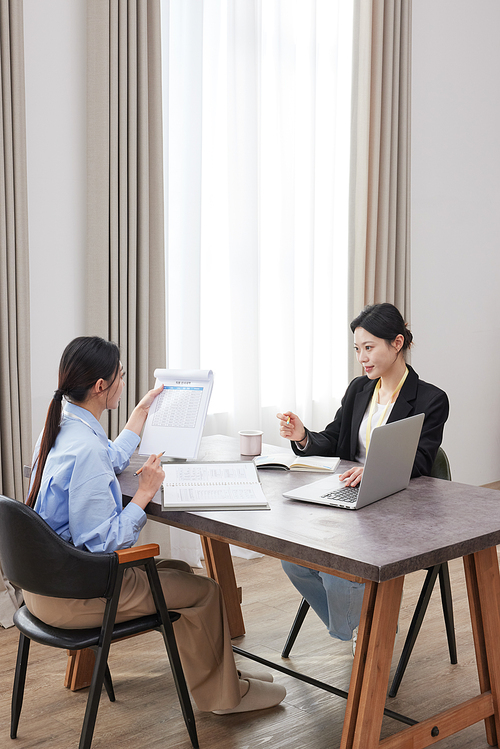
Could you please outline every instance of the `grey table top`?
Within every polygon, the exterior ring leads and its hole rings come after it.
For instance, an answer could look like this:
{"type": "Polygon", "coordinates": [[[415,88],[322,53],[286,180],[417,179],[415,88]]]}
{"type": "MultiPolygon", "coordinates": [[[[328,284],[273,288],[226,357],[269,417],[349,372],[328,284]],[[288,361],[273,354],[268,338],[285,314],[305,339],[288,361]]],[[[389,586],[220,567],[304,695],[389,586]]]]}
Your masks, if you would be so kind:
{"type": "MultiPolygon", "coordinates": [[[[262,469],[259,473],[263,489],[271,507],[271,511],[175,512],[162,512],[158,495],[147,509],[148,515],[159,521],[193,530],[199,534],[224,538],[238,545],[261,550],[268,553],[359,576],[365,579],[380,582],[468,554],[500,543],[500,491],[424,477],[412,480],[408,489],[357,511],[351,511],[289,500],[281,496],[284,491],[323,478],[323,474],[262,469]]],[[[205,462],[241,459],[237,440],[219,435],[202,439],[198,460],[205,462]]],[[[132,475],[145,458],[133,456],[130,467],[119,477],[124,496],[133,496],[139,480],[132,475]]],[[[279,448],[266,446],[266,452],[284,451],[279,448]]]]}

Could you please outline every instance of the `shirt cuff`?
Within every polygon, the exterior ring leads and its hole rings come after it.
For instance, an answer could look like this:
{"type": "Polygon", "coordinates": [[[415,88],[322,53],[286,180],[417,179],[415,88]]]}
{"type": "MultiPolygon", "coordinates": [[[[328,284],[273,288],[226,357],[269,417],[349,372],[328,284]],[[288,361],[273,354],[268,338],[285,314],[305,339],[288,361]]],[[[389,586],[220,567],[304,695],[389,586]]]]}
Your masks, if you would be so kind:
{"type": "Polygon", "coordinates": [[[137,531],[139,531],[143,528],[147,521],[147,516],[144,510],[135,503],[129,502],[126,506],[121,512],[126,514],[134,525],[137,531]]]}
{"type": "Polygon", "coordinates": [[[308,448],[310,440],[309,437],[308,433],[306,443],[304,447],[301,447],[299,443],[296,441],[295,440],[295,445],[298,450],[302,452],[306,450],[308,448]]]}
{"type": "Polygon", "coordinates": [[[136,433],[131,431],[132,430],[124,429],[121,432],[114,441],[115,445],[129,454],[129,456],[133,454],[140,442],[140,437],[136,433]]]}

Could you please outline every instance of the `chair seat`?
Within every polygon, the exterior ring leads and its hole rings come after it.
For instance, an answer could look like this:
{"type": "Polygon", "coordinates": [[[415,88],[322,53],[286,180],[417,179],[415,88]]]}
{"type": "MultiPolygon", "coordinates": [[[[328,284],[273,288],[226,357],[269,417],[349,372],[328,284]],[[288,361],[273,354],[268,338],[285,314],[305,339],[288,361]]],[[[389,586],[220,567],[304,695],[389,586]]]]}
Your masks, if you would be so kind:
{"type": "MultiPolygon", "coordinates": [[[[99,638],[102,631],[101,627],[85,629],[63,629],[51,626],[40,620],[29,611],[25,604],[24,605],[14,613],[14,622],[17,628],[27,637],[31,640],[44,645],[71,650],[77,650],[94,647],[99,644],[99,638]]],[[[157,628],[162,625],[159,616],[154,613],[143,617],[115,624],[113,630],[112,641],[157,628]]],[[[172,622],[180,618],[180,614],[168,611],[169,615],[172,622]]]]}

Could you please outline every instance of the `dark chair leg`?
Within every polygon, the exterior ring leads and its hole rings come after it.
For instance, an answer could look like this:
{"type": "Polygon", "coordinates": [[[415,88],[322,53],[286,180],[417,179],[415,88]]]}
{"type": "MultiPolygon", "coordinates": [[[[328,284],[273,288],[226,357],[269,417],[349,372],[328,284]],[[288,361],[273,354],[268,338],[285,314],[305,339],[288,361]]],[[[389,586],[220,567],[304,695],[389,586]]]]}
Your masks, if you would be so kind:
{"type": "Polygon", "coordinates": [[[436,565],[428,570],[410,626],[392,684],[388,694],[391,697],[395,697],[397,693],[416,640],[436,581],[441,565],[436,565]]]}
{"type": "Polygon", "coordinates": [[[119,598],[124,568],[119,566],[113,596],[107,602],[103,618],[102,629],[93,672],[79,744],[79,749],[90,749],[92,742],[98,708],[106,671],[108,667],[107,663],[119,598]]]}
{"type": "Polygon", "coordinates": [[[14,682],[11,709],[11,730],[10,735],[11,739],[16,739],[19,720],[23,702],[24,691],[29,651],[30,647],[30,640],[24,634],[20,633],[14,682]]]}
{"type": "Polygon", "coordinates": [[[167,651],[171,669],[186,727],[190,737],[192,745],[195,749],[199,748],[194,714],[181,663],[180,658],[171,623],[162,628],[162,633],[167,651]]]}
{"type": "Polygon", "coordinates": [[[457,664],[458,662],[453,610],[451,587],[449,573],[449,567],[447,561],[440,566],[439,575],[441,597],[449,650],[451,664],[457,664]]]}
{"type": "Polygon", "coordinates": [[[287,638],[285,645],[281,654],[282,658],[288,658],[291,650],[296,639],[305,617],[310,607],[309,603],[303,598],[300,604],[294,621],[287,638]]]}
{"type": "MultiPolygon", "coordinates": [[[[104,686],[110,702],[116,701],[112,679],[108,664],[106,663],[103,680],[104,686]]],[[[97,660],[98,650],[98,646],[92,648],[92,649],[97,660]]]]}
{"type": "Polygon", "coordinates": [[[194,714],[182,667],[171,620],[161,590],[161,585],[154,560],[149,560],[145,566],[149,581],[154,601],[163,623],[161,629],[168,656],[173,677],[185,723],[194,749],[199,749],[199,745],[194,714]]]}
{"type": "Polygon", "coordinates": [[[109,643],[107,648],[102,646],[98,650],[88,697],[82,730],[80,740],[79,749],[90,749],[92,742],[95,725],[104,679],[105,672],[107,668],[107,659],[109,651],[109,643]]]}
{"type": "Polygon", "coordinates": [[[114,689],[111,674],[108,665],[106,667],[104,677],[104,684],[108,697],[111,702],[114,702],[116,698],[115,697],[114,689]]]}

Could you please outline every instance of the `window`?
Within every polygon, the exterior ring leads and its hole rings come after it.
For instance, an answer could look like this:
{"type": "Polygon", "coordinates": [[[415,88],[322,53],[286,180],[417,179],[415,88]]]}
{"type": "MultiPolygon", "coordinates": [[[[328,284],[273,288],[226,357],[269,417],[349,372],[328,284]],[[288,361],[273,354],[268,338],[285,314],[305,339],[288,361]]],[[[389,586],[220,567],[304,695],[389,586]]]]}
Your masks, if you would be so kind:
{"type": "Polygon", "coordinates": [[[278,439],[276,411],[292,409],[313,429],[322,428],[332,418],[347,383],[348,328],[347,311],[347,254],[350,143],[350,100],[353,2],[349,0],[162,0],[162,29],[168,332],[168,367],[214,369],[214,387],[207,425],[209,431],[234,435],[238,429],[264,429],[264,440],[276,444],[278,439]]]}

